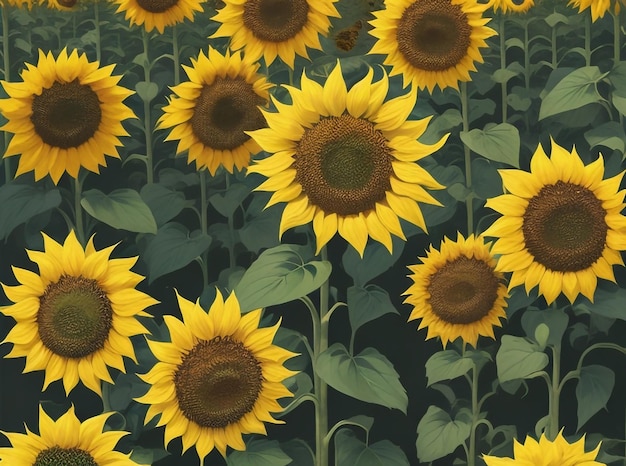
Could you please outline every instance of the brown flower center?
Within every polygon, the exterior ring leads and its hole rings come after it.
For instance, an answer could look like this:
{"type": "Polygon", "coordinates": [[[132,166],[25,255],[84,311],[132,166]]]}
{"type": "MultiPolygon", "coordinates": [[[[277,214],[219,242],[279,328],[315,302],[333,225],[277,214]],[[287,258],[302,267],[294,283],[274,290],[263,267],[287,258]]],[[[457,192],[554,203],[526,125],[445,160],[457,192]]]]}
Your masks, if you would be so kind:
{"type": "Polygon", "coordinates": [[[605,220],[606,212],[601,202],[592,191],[581,185],[559,181],[555,184],[545,186],[529,202],[524,214],[522,230],[526,247],[535,260],[551,270],[561,272],[572,272],[587,269],[602,256],[605,246],[608,228],[605,220]]]}
{"type": "Polygon", "coordinates": [[[40,299],[40,305],[37,317],[38,328],[41,342],[54,353],[65,358],[82,358],[102,348],[108,337],[112,324],[112,312],[111,302],[105,293],[95,280],[81,277],[63,275],[56,283],[49,284],[40,299]]]}
{"type": "Polygon", "coordinates": [[[247,0],[244,5],[243,20],[245,27],[251,31],[258,39],[270,42],[283,42],[296,36],[307,23],[309,8],[307,0],[247,0]]]}
{"type": "Polygon", "coordinates": [[[338,117],[324,118],[311,128],[306,130],[297,147],[295,158],[296,179],[302,186],[310,201],[325,212],[343,215],[357,214],[374,208],[376,202],[385,199],[385,194],[390,188],[390,177],[392,173],[392,157],[385,137],[368,120],[355,118],[347,113],[338,117]]]}
{"type": "Polygon", "coordinates": [[[414,67],[428,71],[443,71],[455,66],[465,57],[471,42],[471,35],[472,29],[468,22],[467,16],[463,11],[460,5],[452,4],[450,0],[419,0],[406,8],[398,24],[397,37],[398,48],[408,62],[414,67]]]}
{"type": "Polygon", "coordinates": [[[490,265],[479,259],[461,256],[448,262],[430,277],[430,282],[427,289],[430,294],[430,303],[433,313],[446,322],[453,324],[470,324],[479,321],[491,311],[498,297],[499,279],[490,265]]]}
{"type": "Polygon", "coordinates": [[[241,79],[218,78],[212,84],[204,86],[199,97],[196,101],[194,113],[191,119],[191,125],[194,133],[205,146],[219,150],[233,150],[240,146],[251,138],[244,131],[256,130],[266,126],[266,122],[258,106],[266,103],[262,97],[255,93],[252,85],[241,79]]]}
{"type": "Polygon", "coordinates": [[[137,0],[137,4],[144,10],[151,13],[163,13],[175,6],[178,2],[178,0],[137,0]]]}
{"type": "Polygon", "coordinates": [[[98,466],[98,463],[94,459],[90,453],[84,450],[76,448],[62,448],[58,446],[55,446],[41,451],[37,456],[32,466],[98,466]]]}
{"type": "Polygon", "coordinates": [[[174,381],[179,406],[184,415],[190,420],[203,427],[222,428],[238,421],[247,413],[251,412],[262,390],[263,373],[260,364],[252,353],[243,344],[228,337],[216,337],[209,341],[201,341],[184,357],[175,374],[174,381]]]}
{"type": "Polygon", "coordinates": [[[50,88],[44,89],[40,95],[35,95],[33,99],[31,120],[34,126],[35,131],[45,143],[51,146],[66,149],[72,147],[77,147],[89,140],[98,130],[102,116],[100,102],[97,95],[90,86],[80,84],[77,79],[69,83],[55,82],[50,88]]]}

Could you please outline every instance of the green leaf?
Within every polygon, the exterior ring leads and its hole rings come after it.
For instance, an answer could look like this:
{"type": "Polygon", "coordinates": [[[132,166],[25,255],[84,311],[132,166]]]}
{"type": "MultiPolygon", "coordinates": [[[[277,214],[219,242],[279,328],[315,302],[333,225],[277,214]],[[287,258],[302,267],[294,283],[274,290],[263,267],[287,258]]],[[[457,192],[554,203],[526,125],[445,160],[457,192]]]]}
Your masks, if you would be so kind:
{"type": "Polygon", "coordinates": [[[376,285],[371,284],[364,287],[356,286],[349,287],[347,291],[347,302],[350,322],[353,335],[359,327],[388,313],[399,314],[390,299],[388,292],[384,289],[376,285]]]}
{"type": "Polygon", "coordinates": [[[190,234],[186,227],[178,223],[171,222],[164,225],[160,228],[155,236],[150,239],[141,257],[148,265],[149,282],[153,281],[159,277],[166,274],[180,269],[188,264],[209,248],[211,241],[211,237],[202,234],[198,231],[190,234]]]}
{"type": "Polygon", "coordinates": [[[343,428],[338,430],[334,437],[335,447],[335,456],[337,465],[356,466],[409,466],[409,462],[406,456],[400,447],[387,440],[380,441],[368,446],[356,437],[355,433],[349,429],[343,428]]]}
{"type": "Polygon", "coordinates": [[[172,190],[162,185],[153,183],[144,185],[139,194],[151,210],[156,222],[159,227],[179,214],[187,204],[187,202],[183,193],[172,190]]]}
{"type": "Polygon", "coordinates": [[[512,78],[519,74],[519,70],[512,70],[507,68],[505,69],[498,69],[493,73],[492,78],[495,82],[502,84],[508,82],[512,78]]]}
{"type": "Polygon", "coordinates": [[[394,236],[392,244],[392,253],[390,254],[386,247],[380,243],[374,242],[367,245],[362,259],[354,248],[346,248],[342,258],[342,263],[345,270],[352,278],[357,286],[363,286],[374,278],[380,275],[393,266],[402,254],[406,242],[394,236]]]}
{"type": "Polygon", "coordinates": [[[448,413],[436,406],[429,406],[427,411],[420,421],[417,428],[417,439],[416,443],[417,455],[421,462],[430,462],[448,455],[454,452],[469,437],[472,423],[471,413],[466,409],[461,409],[453,420],[448,413]]]}
{"type": "Polygon", "coordinates": [[[425,364],[426,374],[428,381],[427,386],[445,380],[452,380],[465,374],[471,370],[474,365],[473,359],[461,356],[456,350],[443,350],[432,355],[425,364]]]}
{"type": "Polygon", "coordinates": [[[549,358],[537,343],[531,342],[524,338],[508,335],[504,335],[501,340],[501,346],[496,355],[496,363],[499,382],[501,383],[512,380],[525,378],[534,373],[543,369],[548,363],[549,358]]]}
{"type": "Polygon", "coordinates": [[[626,320],[626,314],[623,307],[626,300],[626,289],[619,288],[614,291],[610,291],[598,288],[594,296],[594,302],[590,304],[581,303],[577,304],[577,308],[585,310],[590,313],[600,315],[606,317],[626,320]]]}
{"type": "Polygon", "coordinates": [[[577,415],[578,420],[577,431],[594,415],[600,410],[605,407],[612,393],[615,382],[615,375],[613,371],[605,366],[597,365],[589,365],[581,367],[578,383],[576,389],[576,396],[578,404],[577,415]]]}
{"type": "Polygon", "coordinates": [[[291,458],[284,452],[281,449],[278,442],[274,440],[257,439],[251,441],[246,445],[246,449],[242,451],[233,451],[226,457],[226,464],[229,466],[286,466],[292,462],[291,458]]]}
{"type": "Polygon", "coordinates": [[[225,217],[230,217],[246,198],[250,193],[250,189],[244,184],[238,183],[230,186],[227,191],[221,193],[217,193],[208,198],[211,204],[219,213],[225,217]]]}
{"type": "Polygon", "coordinates": [[[540,323],[535,329],[534,334],[534,338],[540,346],[542,348],[546,348],[550,334],[550,330],[548,326],[544,323],[540,323]]]}
{"type": "Polygon", "coordinates": [[[524,112],[528,110],[531,106],[532,102],[529,91],[523,87],[519,86],[513,86],[513,87],[507,96],[507,102],[510,107],[519,112],[524,112]]]}
{"type": "Polygon", "coordinates": [[[602,99],[596,88],[597,83],[609,73],[601,73],[597,66],[589,66],[574,70],[558,82],[548,93],[543,99],[539,114],[539,120],[568,111],[577,109],[589,104],[599,103],[602,99]]]}
{"type": "Polygon", "coordinates": [[[151,465],[161,459],[169,455],[167,451],[162,448],[147,448],[134,444],[130,459],[138,464],[151,465]]]}
{"type": "Polygon", "coordinates": [[[139,96],[143,101],[148,102],[155,98],[158,93],[158,84],[152,82],[141,81],[137,83],[135,88],[139,96]]]}
{"type": "Polygon", "coordinates": [[[256,259],[245,273],[235,288],[242,312],[247,312],[254,309],[285,303],[303,297],[319,288],[328,278],[332,269],[331,263],[327,261],[306,261],[304,257],[309,255],[308,247],[285,244],[266,250],[256,259]]]}
{"type": "Polygon", "coordinates": [[[547,340],[547,344],[553,346],[559,345],[566,330],[569,323],[569,317],[562,309],[546,310],[529,310],[523,314],[521,323],[526,335],[531,336],[535,335],[537,327],[543,323],[549,328],[549,336],[547,340]]]}
{"type": "Polygon", "coordinates": [[[150,208],[141,197],[138,192],[132,189],[116,189],[107,195],[96,189],[85,191],[82,196],[81,205],[87,213],[96,219],[114,228],[126,230],[141,233],[157,233],[157,224],[150,208]]]}
{"type": "Polygon", "coordinates": [[[569,18],[561,13],[553,12],[553,13],[545,17],[544,20],[548,25],[552,28],[559,24],[559,23],[568,24],[569,22],[569,18]]]}
{"type": "Polygon", "coordinates": [[[160,184],[168,188],[178,190],[197,185],[199,184],[199,177],[197,172],[185,173],[173,168],[165,168],[158,171],[159,184],[160,184]]]}
{"type": "Polygon", "coordinates": [[[604,146],[614,150],[618,150],[623,153],[626,151],[626,135],[622,126],[618,122],[613,121],[609,122],[606,122],[588,131],[584,134],[586,140],[589,144],[591,148],[598,146],[604,146]]]}
{"type": "Polygon", "coordinates": [[[611,69],[607,77],[609,81],[615,90],[620,94],[626,93],[626,61],[620,61],[611,69]]]}
{"type": "Polygon", "coordinates": [[[498,196],[503,193],[502,182],[497,170],[498,170],[497,165],[490,161],[484,158],[475,158],[471,161],[472,177],[472,188],[477,197],[483,199],[487,199],[498,196]]]}
{"type": "Polygon", "coordinates": [[[293,439],[286,442],[280,442],[281,449],[290,457],[292,461],[288,466],[315,466],[314,456],[306,442],[300,439],[293,439]]]}
{"type": "Polygon", "coordinates": [[[59,190],[55,188],[48,190],[42,188],[14,182],[11,182],[0,187],[0,239],[5,239],[18,226],[37,215],[59,206],[62,200],[59,190]]]}
{"type": "Polygon", "coordinates": [[[399,381],[399,376],[392,364],[386,357],[373,348],[367,348],[356,356],[351,356],[343,344],[335,343],[318,356],[315,366],[315,370],[324,381],[337,390],[359,400],[401,410],[405,414],[408,403],[406,391],[399,381]]]}
{"type": "Polygon", "coordinates": [[[420,138],[420,142],[427,144],[433,144],[441,139],[442,136],[450,132],[457,127],[461,125],[463,120],[460,112],[456,109],[448,109],[440,115],[433,118],[429,124],[424,134],[420,138]]]}
{"type": "Polygon", "coordinates": [[[515,167],[519,168],[520,137],[518,129],[513,125],[506,123],[496,124],[490,123],[486,125],[484,130],[477,129],[473,129],[468,132],[461,132],[460,135],[462,142],[473,151],[492,161],[502,162],[515,167]]]}

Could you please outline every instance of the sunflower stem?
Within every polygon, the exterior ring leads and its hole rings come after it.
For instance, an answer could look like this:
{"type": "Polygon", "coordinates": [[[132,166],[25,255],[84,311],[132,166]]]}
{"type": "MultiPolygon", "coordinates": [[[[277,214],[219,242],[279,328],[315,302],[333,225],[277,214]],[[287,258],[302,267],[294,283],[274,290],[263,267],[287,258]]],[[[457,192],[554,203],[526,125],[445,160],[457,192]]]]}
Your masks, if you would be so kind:
{"type": "MultiPolygon", "coordinates": [[[[228,224],[229,240],[228,248],[229,256],[229,265],[231,269],[236,266],[235,245],[235,239],[234,216],[234,212],[229,213],[227,220],[228,224]]],[[[227,173],[225,177],[226,181],[226,191],[230,190],[230,174],[227,173]]]]}
{"type": "MultiPolygon", "coordinates": [[[[208,224],[207,213],[208,209],[207,200],[206,175],[206,169],[201,169],[199,172],[200,194],[200,215],[201,231],[202,235],[208,235],[208,224]]],[[[204,251],[201,256],[201,265],[203,280],[203,285],[205,289],[208,285],[208,251],[204,251]]]]}
{"type": "MultiPolygon", "coordinates": [[[[10,80],[10,66],[9,43],[9,16],[8,5],[6,5],[0,9],[2,10],[0,14],[2,17],[3,50],[3,66],[4,74],[3,78],[6,82],[10,80]]],[[[9,158],[5,157],[4,160],[5,184],[11,183],[12,175],[11,164],[9,158]]],[[[9,133],[5,131],[4,134],[4,150],[5,153],[9,143],[9,133]]]]}
{"type": "Polygon", "coordinates": [[[94,8],[94,27],[96,39],[95,50],[96,48],[96,59],[100,65],[101,59],[101,44],[100,46],[101,39],[100,22],[99,5],[99,1],[97,0],[93,2],[94,8]]]}
{"type": "Polygon", "coordinates": [[[585,66],[589,67],[591,64],[591,14],[588,10],[584,16],[584,40],[585,62],[585,66]]]}
{"type": "Polygon", "coordinates": [[[74,224],[76,231],[77,238],[81,245],[85,247],[85,236],[83,222],[83,215],[81,203],[82,193],[82,184],[80,178],[80,170],[75,179],[74,188],[74,224]]]}
{"type": "Polygon", "coordinates": [[[551,60],[552,68],[554,71],[556,69],[558,65],[557,46],[557,30],[558,24],[553,27],[552,28],[551,34],[552,52],[551,60]]]}
{"type": "Polygon", "coordinates": [[[617,66],[621,59],[621,40],[620,17],[620,13],[616,13],[611,11],[613,18],[613,46],[614,50],[613,63],[613,67],[617,66]]]}
{"type": "MultiPolygon", "coordinates": [[[[505,19],[504,14],[500,14],[499,19],[499,29],[500,51],[500,70],[506,70],[506,55],[505,32],[505,19]]],[[[508,110],[507,97],[507,81],[503,81],[501,84],[501,96],[502,118],[502,122],[506,123],[508,117],[507,114],[508,110]]]]}
{"type": "Polygon", "coordinates": [[[470,432],[469,445],[469,451],[467,459],[467,466],[475,466],[476,452],[476,429],[478,425],[479,410],[478,395],[478,368],[476,364],[473,364],[472,370],[471,389],[472,419],[472,424],[470,432]]]}
{"type": "MultiPolygon", "coordinates": [[[[151,114],[150,103],[149,99],[144,99],[144,130],[146,146],[146,157],[145,161],[146,165],[147,184],[153,184],[154,180],[153,169],[153,159],[152,136],[151,114]]],[[[150,74],[150,66],[148,58],[149,48],[149,38],[148,33],[145,28],[142,28],[142,34],[143,50],[145,54],[147,64],[144,67],[144,82],[149,83],[151,79],[150,74]]]]}
{"type": "Polygon", "coordinates": [[[553,440],[557,437],[559,429],[559,407],[560,385],[560,359],[561,351],[560,344],[555,344],[557,345],[551,346],[553,354],[552,367],[552,378],[550,386],[550,396],[551,400],[549,404],[549,422],[547,432],[547,436],[549,440],[553,440]]]}
{"type": "MultiPolygon", "coordinates": [[[[316,430],[316,466],[328,466],[328,447],[330,439],[326,437],[328,432],[328,386],[319,375],[317,370],[314,370],[314,387],[318,402],[316,405],[316,420],[315,424],[316,430]]],[[[328,332],[329,320],[324,318],[329,310],[329,280],[326,280],[320,288],[320,296],[319,317],[320,321],[318,339],[315,346],[315,364],[320,354],[328,348],[328,332]]],[[[326,246],[321,249],[321,260],[326,261],[328,257],[326,246]]]]}
{"type": "Polygon", "coordinates": [[[180,64],[179,49],[177,27],[175,23],[172,27],[172,50],[174,69],[174,85],[178,85],[180,82],[180,64]]]}
{"type": "MultiPolygon", "coordinates": [[[[466,187],[469,192],[466,198],[467,224],[467,236],[469,237],[473,232],[473,202],[472,183],[471,160],[471,153],[469,147],[464,144],[464,151],[465,173],[466,187]]],[[[469,102],[466,82],[461,82],[460,85],[461,110],[462,116],[462,131],[466,134],[469,130],[469,102]]]]}

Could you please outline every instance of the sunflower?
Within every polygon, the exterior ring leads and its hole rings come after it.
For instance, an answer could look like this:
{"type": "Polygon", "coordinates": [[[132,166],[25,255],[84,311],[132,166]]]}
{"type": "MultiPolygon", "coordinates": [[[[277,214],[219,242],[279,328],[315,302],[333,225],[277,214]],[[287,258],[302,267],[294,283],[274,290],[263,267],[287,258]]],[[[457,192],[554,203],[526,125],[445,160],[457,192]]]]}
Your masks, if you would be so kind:
{"type": "Polygon", "coordinates": [[[111,430],[104,431],[106,420],[114,413],[105,413],[90,418],[81,423],[77,417],[73,406],[56,420],[51,419],[40,406],[39,411],[39,435],[26,429],[26,434],[7,432],[3,432],[9,440],[12,446],[8,447],[0,447],[0,462],[16,466],[82,465],[89,466],[103,465],[134,466],[139,464],[130,459],[130,454],[125,454],[114,450],[117,443],[127,432],[111,430]]]}
{"type": "Polygon", "coordinates": [[[538,441],[528,436],[523,444],[514,439],[514,458],[502,458],[486,455],[481,456],[488,466],[510,466],[521,465],[544,466],[606,466],[605,463],[595,461],[600,448],[600,444],[592,451],[585,453],[584,436],[577,441],[570,444],[564,438],[561,430],[554,441],[550,441],[543,433],[538,441]]]}
{"type": "Polygon", "coordinates": [[[230,37],[230,47],[235,50],[244,49],[246,57],[253,63],[263,56],[267,67],[278,57],[293,69],[296,54],[308,58],[307,47],[322,50],[318,34],[326,35],[330,26],[330,17],[340,17],[334,5],[338,0],[224,0],[225,6],[211,19],[222,24],[211,37],[230,37]]]}
{"type": "Polygon", "coordinates": [[[256,190],[274,192],[267,205],[286,202],[280,225],[280,235],[289,228],[311,222],[317,239],[317,253],[338,231],[362,256],[369,235],[392,251],[391,233],[406,240],[398,218],[402,218],[426,230],[426,225],[418,202],[440,205],[424,188],[439,189],[443,188],[426,170],[415,163],[444,146],[447,135],[433,145],[422,144],[415,139],[424,133],[430,118],[413,121],[406,121],[416,102],[417,90],[386,101],[389,82],[386,75],[374,83],[372,69],[348,91],[338,62],[323,86],[301,74],[301,90],[288,87],[293,103],[287,105],[274,100],[278,113],[263,112],[270,127],[250,133],[263,149],[274,154],[247,168],[249,172],[258,173],[268,178],[256,190]]]}
{"type": "Polygon", "coordinates": [[[369,33],[378,39],[369,53],[385,55],[384,63],[392,66],[391,76],[402,74],[405,85],[412,83],[421,89],[426,88],[432,93],[436,85],[443,89],[449,86],[458,89],[458,81],[471,81],[469,71],[476,71],[474,62],[483,63],[483,58],[478,48],[487,46],[485,40],[497,33],[486,25],[491,20],[482,16],[488,5],[469,0],[386,0],[386,9],[374,13],[375,19],[369,22],[374,27],[369,33]]]}
{"type": "Polygon", "coordinates": [[[578,9],[580,13],[589,8],[591,15],[593,23],[594,22],[599,19],[604,17],[607,11],[611,12],[615,15],[619,15],[622,5],[626,4],[626,0],[570,0],[567,6],[572,6],[578,9]]]}
{"type": "Polygon", "coordinates": [[[2,313],[15,319],[16,323],[3,342],[13,343],[13,348],[6,357],[26,357],[24,372],[45,370],[44,391],[52,381],[62,380],[67,395],[80,381],[87,387],[101,395],[101,380],[113,383],[106,366],[125,371],[123,355],[136,361],[133,346],[129,337],[149,332],[136,320],[136,316],[149,316],[143,309],[158,302],[134,288],[144,277],[129,271],[138,258],[109,259],[114,246],[99,250],[95,249],[92,236],[84,251],[72,230],[61,245],[43,233],[44,251],[27,251],[30,259],[38,265],[39,273],[13,267],[14,274],[20,285],[14,286],[2,285],[6,295],[14,304],[0,309],[2,313]]]}
{"type": "Polygon", "coordinates": [[[184,452],[194,445],[199,456],[203,460],[215,447],[224,457],[228,446],[238,450],[246,449],[241,433],[266,434],[264,422],[281,423],[273,418],[271,413],[282,411],[277,399],[294,396],[281,382],[295,374],[282,365],[295,354],[271,343],[280,324],[267,328],[258,328],[262,310],[257,309],[242,316],[236,296],[232,293],[225,301],[219,291],[208,313],[200,307],[199,302],[193,303],[176,294],[183,321],[169,315],[163,316],[170,333],[171,342],[147,341],[158,362],[150,371],[139,377],[151,385],[148,392],[136,401],[150,405],[146,415],[146,423],[159,414],[158,426],[165,426],[165,445],[177,437],[181,437],[184,452]]]}
{"type": "Polygon", "coordinates": [[[75,49],[68,57],[67,49],[63,49],[56,60],[51,53],[46,54],[40,49],[37,67],[26,63],[27,69],[22,72],[23,83],[1,82],[9,98],[0,99],[0,111],[9,121],[0,129],[14,134],[3,157],[21,154],[16,176],[34,170],[35,180],[39,180],[49,174],[56,185],[64,172],[77,179],[80,166],[98,174],[100,166],[106,166],[105,154],[119,158],[116,146],[121,145],[118,136],[129,135],[122,126],[122,120],[136,117],[132,110],[121,102],[134,92],[116,85],[122,76],[111,76],[114,64],[100,68],[98,62],[89,62],[85,54],[79,55],[75,49]]]}
{"type": "Polygon", "coordinates": [[[604,161],[601,155],[592,163],[585,166],[574,148],[570,153],[552,141],[551,158],[540,145],[530,161],[531,173],[515,169],[499,170],[507,193],[488,200],[486,205],[503,215],[484,232],[485,236],[498,237],[491,252],[501,255],[495,270],[512,273],[509,288],[524,284],[527,292],[536,286],[550,305],[562,291],[572,303],[580,293],[593,301],[598,277],[615,281],[612,265],[623,263],[620,251],[626,250],[626,218],[620,213],[624,207],[624,191],[618,191],[624,172],[604,180],[604,161]]]}
{"type": "Polygon", "coordinates": [[[171,26],[183,22],[186,18],[193,22],[195,12],[203,11],[202,5],[205,0],[112,0],[113,3],[119,5],[115,13],[125,12],[125,19],[130,21],[130,24],[144,25],[147,32],[151,32],[155,27],[161,35],[166,26],[171,26]]]}
{"type": "MultiPolygon", "coordinates": [[[[72,11],[78,2],[77,0],[41,0],[48,8],[57,10],[62,11],[72,11]]],[[[100,1],[96,0],[94,1],[100,1]]]]}
{"type": "MultiPolygon", "coordinates": [[[[8,6],[11,7],[21,8],[25,5],[29,10],[31,9],[33,4],[33,0],[4,0],[0,0],[0,7],[5,8],[8,6]]],[[[6,14],[9,12],[5,11],[0,14],[6,14]]]]}
{"type": "Polygon", "coordinates": [[[440,337],[444,346],[460,337],[464,342],[476,347],[479,335],[494,338],[494,327],[501,327],[500,319],[506,317],[505,311],[507,291],[502,274],[495,271],[495,260],[490,252],[491,243],[486,243],[482,237],[471,235],[466,239],[459,233],[456,242],[444,237],[439,251],[431,246],[421,264],[409,266],[413,283],[403,295],[408,295],[404,302],[414,306],[408,320],[422,319],[418,329],[428,328],[427,338],[440,337]]]}
{"type": "Polygon", "coordinates": [[[198,169],[206,167],[213,176],[219,166],[223,165],[228,172],[232,173],[235,166],[239,170],[248,167],[251,155],[261,151],[260,146],[244,132],[265,127],[266,122],[258,106],[267,105],[269,94],[268,90],[273,86],[267,79],[257,73],[260,64],[254,64],[242,58],[239,52],[231,54],[227,51],[225,56],[209,46],[207,56],[200,52],[197,60],[192,60],[192,67],[183,66],[188,76],[189,80],[171,88],[175,94],[163,109],[165,113],[158,121],[158,128],[174,128],[165,140],[179,140],[177,151],[178,155],[188,149],[188,163],[195,162],[198,169]]]}
{"type": "Polygon", "coordinates": [[[499,10],[503,13],[525,13],[529,11],[534,5],[534,0],[493,0],[492,4],[493,3],[492,7],[495,12],[499,10]]]}

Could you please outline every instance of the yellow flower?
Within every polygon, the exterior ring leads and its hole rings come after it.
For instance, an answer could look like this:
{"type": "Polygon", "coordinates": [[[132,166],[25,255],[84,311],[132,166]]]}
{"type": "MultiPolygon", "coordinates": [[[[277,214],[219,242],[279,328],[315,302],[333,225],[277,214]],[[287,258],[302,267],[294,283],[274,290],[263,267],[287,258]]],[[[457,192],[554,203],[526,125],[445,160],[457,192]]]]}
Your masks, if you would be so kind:
{"type": "Polygon", "coordinates": [[[568,5],[577,8],[580,14],[585,10],[589,9],[591,14],[592,20],[594,22],[605,15],[607,11],[611,12],[615,15],[619,15],[622,5],[626,4],[626,0],[570,0],[568,5]]]}
{"type": "Polygon", "coordinates": [[[448,87],[458,88],[458,81],[471,81],[469,71],[476,71],[474,62],[483,63],[483,58],[478,48],[487,46],[485,40],[497,33],[486,25],[491,18],[483,18],[483,13],[489,6],[472,0],[386,0],[386,9],[374,13],[375,19],[370,22],[373,28],[369,33],[378,39],[369,53],[385,55],[384,63],[393,66],[389,76],[402,74],[404,85],[411,83],[421,89],[427,88],[431,93],[437,85],[441,89],[448,87]]]}
{"type": "Polygon", "coordinates": [[[263,149],[274,154],[248,167],[248,173],[259,173],[268,178],[256,190],[273,192],[267,206],[286,201],[280,225],[280,235],[289,228],[313,222],[318,252],[338,231],[362,256],[369,236],[392,250],[391,233],[406,240],[398,218],[405,219],[426,231],[426,225],[418,203],[440,204],[423,188],[442,189],[441,185],[416,162],[442,147],[447,136],[431,146],[416,141],[424,132],[430,119],[406,121],[415,106],[417,95],[416,89],[385,102],[389,84],[386,74],[375,83],[372,69],[348,91],[339,64],[331,72],[323,86],[302,74],[301,89],[288,87],[293,103],[289,105],[274,101],[279,113],[263,112],[269,127],[250,133],[263,149]]]}
{"type": "Polygon", "coordinates": [[[601,156],[588,166],[584,165],[575,149],[569,152],[552,141],[551,158],[540,145],[531,160],[529,173],[521,170],[509,169],[499,171],[508,193],[488,200],[486,205],[502,214],[483,234],[498,238],[491,251],[500,255],[496,270],[513,273],[508,288],[524,284],[527,292],[538,285],[540,294],[551,304],[562,292],[572,303],[580,293],[593,301],[598,277],[615,281],[612,266],[623,263],[620,251],[626,250],[626,218],[620,213],[624,207],[624,191],[618,191],[624,173],[604,180],[604,160],[601,156]]]}
{"type": "Polygon", "coordinates": [[[471,235],[466,239],[459,233],[456,242],[444,237],[439,251],[431,246],[421,264],[409,266],[413,283],[403,295],[408,295],[404,302],[414,306],[408,321],[422,319],[418,329],[428,328],[427,338],[440,337],[444,346],[460,337],[466,343],[476,347],[479,335],[494,338],[494,327],[501,327],[500,319],[506,317],[505,311],[507,291],[502,274],[495,271],[496,262],[490,252],[491,243],[485,243],[484,238],[471,235]]]}
{"type": "MultiPolygon", "coordinates": [[[[6,6],[20,8],[21,8],[25,5],[29,10],[32,8],[33,2],[32,0],[6,0],[6,5],[5,4],[5,0],[0,0],[0,7],[2,7],[6,8],[6,6]]],[[[7,12],[3,12],[2,14],[8,14],[8,10],[7,12]]]]}
{"type": "Polygon", "coordinates": [[[101,395],[101,380],[113,383],[106,366],[125,372],[123,356],[136,360],[130,336],[148,333],[143,325],[136,320],[136,316],[149,316],[144,309],[158,302],[134,288],[144,277],[129,271],[138,258],[109,259],[114,246],[97,251],[91,237],[84,251],[72,230],[62,245],[44,234],[44,252],[27,250],[30,260],[38,265],[39,273],[13,267],[14,274],[20,285],[14,286],[2,285],[6,295],[14,304],[0,309],[2,313],[15,319],[16,323],[3,342],[14,344],[7,358],[26,357],[24,372],[45,370],[44,391],[52,381],[62,380],[67,395],[80,381],[89,389],[101,395]]]}
{"type": "Polygon", "coordinates": [[[166,26],[171,26],[183,22],[186,18],[193,22],[195,12],[203,11],[202,3],[206,0],[112,0],[113,3],[119,5],[115,13],[125,12],[125,19],[130,21],[130,24],[144,25],[147,32],[151,32],[155,28],[162,34],[166,26]]]}
{"type": "Polygon", "coordinates": [[[524,445],[516,440],[514,442],[514,459],[483,455],[484,460],[488,466],[606,466],[605,463],[600,463],[595,460],[600,448],[600,444],[592,451],[585,453],[584,440],[584,436],[577,441],[570,444],[564,438],[561,430],[554,441],[550,441],[543,433],[538,442],[527,435],[524,445]]]}
{"type": "Polygon", "coordinates": [[[222,24],[211,37],[230,37],[230,49],[235,50],[244,49],[246,58],[253,62],[264,56],[266,67],[273,63],[277,56],[285,63],[293,69],[296,54],[308,58],[307,47],[321,50],[319,35],[326,35],[330,26],[330,17],[340,17],[334,5],[339,0],[224,0],[225,6],[211,19],[222,24]]]}
{"type": "Polygon", "coordinates": [[[35,180],[39,180],[49,174],[56,185],[64,172],[77,179],[80,166],[98,174],[100,166],[106,166],[105,154],[119,158],[116,146],[121,145],[118,136],[128,136],[121,123],[124,119],[135,118],[134,112],[121,102],[134,92],[116,85],[122,76],[111,76],[114,64],[100,68],[98,62],[89,62],[85,54],[79,55],[75,49],[69,56],[64,48],[55,61],[52,53],[45,54],[40,49],[37,67],[26,63],[27,69],[22,72],[23,83],[1,82],[9,98],[0,99],[0,111],[9,121],[0,129],[14,134],[3,157],[21,154],[16,176],[34,170],[35,180]]]}
{"type": "Polygon", "coordinates": [[[188,163],[196,162],[197,170],[206,167],[213,176],[219,166],[223,165],[228,172],[232,173],[234,168],[241,170],[249,165],[251,154],[258,153],[262,148],[244,132],[265,127],[266,122],[258,107],[267,104],[269,97],[269,89],[273,86],[265,78],[257,73],[259,66],[242,58],[239,52],[222,54],[210,47],[206,56],[201,51],[197,60],[192,60],[192,67],[183,66],[188,76],[189,80],[171,88],[175,94],[163,109],[164,113],[158,121],[158,128],[174,128],[165,140],[179,140],[177,151],[178,155],[188,149],[188,163]]]}
{"type": "Polygon", "coordinates": [[[169,315],[163,316],[170,333],[172,342],[147,341],[158,362],[150,371],[139,377],[151,385],[148,392],[136,401],[150,405],[146,415],[146,422],[160,414],[157,426],[165,426],[165,445],[175,438],[181,437],[184,452],[194,445],[200,458],[205,458],[215,447],[224,457],[228,446],[238,450],[246,449],[241,434],[248,433],[266,434],[264,422],[281,423],[270,413],[283,411],[277,399],[294,396],[283,384],[283,380],[295,374],[282,365],[295,354],[271,344],[280,324],[267,328],[259,328],[261,313],[260,308],[242,316],[236,296],[232,293],[225,301],[219,291],[208,313],[200,307],[199,302],[193,303],[176,294],[183,321],[169,315]]]}
{"type": "Polygon", "coordinates": [[[7,432],[3,432],[11,442],[12,447],[0,447],[0,461],[12,466],[81,465],[97,465],[134,466],[139,464],[130,459],[130,454],[125,454],[114,450],[117,443],[127,432],[107,430],[103,432],[107,418],[114,413],[105,413],[88,419],[81,423],[75,414],[73,405],[67,412],[62,415],[55,421],[47,415],[43,409],[39,407],[39,435],[26,429],[26,434],[7,432]]]}
{"type": "Polygon", "coordinates": [[[511,13],[525,13],[529,11],[534,5],[534,0],[493,0],[492,7],[495,13],[500,9],[504,14],[511,13]]]}

